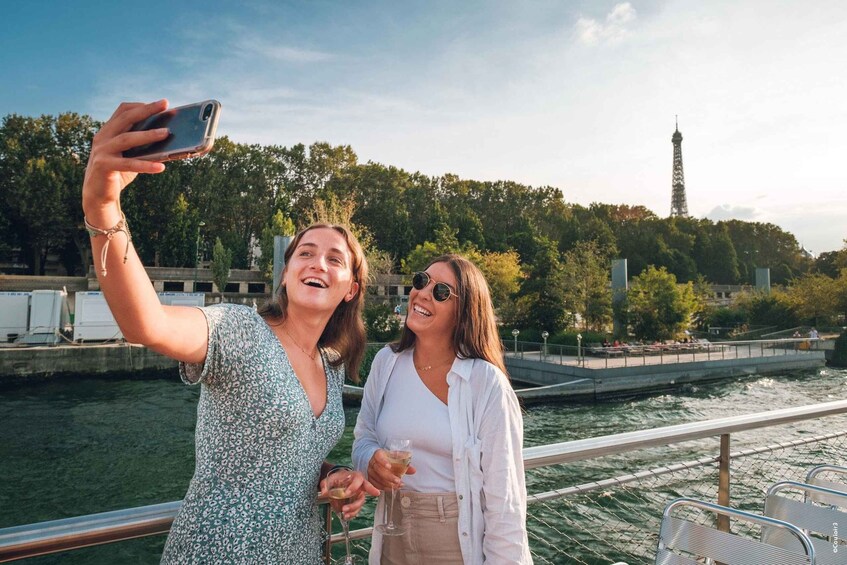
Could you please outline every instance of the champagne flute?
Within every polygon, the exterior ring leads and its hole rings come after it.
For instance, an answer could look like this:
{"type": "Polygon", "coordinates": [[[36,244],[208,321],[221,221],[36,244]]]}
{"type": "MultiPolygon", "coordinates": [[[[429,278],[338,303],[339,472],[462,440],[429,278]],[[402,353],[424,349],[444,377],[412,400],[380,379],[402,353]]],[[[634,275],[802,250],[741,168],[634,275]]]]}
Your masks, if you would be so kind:
{"type": "MultiPolygon", "coordinates": [[[[388,461],[391,467],[391,471],[399,478],[403,477],[411,461],[411,440],[396,438],[389,438],[385,445],[385,448],[388,461]]],[[[385,511],[383,524],[379,524],[376,528],[381,534],[388,536],[397,536],[406,533],[406,529],[394,523],[394,506],[396,490],[392,488],[390,492],[389,504],[385,506],[385,511]]]]}
{"type": "Polygon", "coordinates": [[[348,469],[340,468],[329,473],[326,478],[326,486],[331,505],[335,511],[342,525],[343,533],[345,541],[346,553],[346,558],[343,565],[353,565],[354,563],[350,552],[349,523],[344,517],[342,511],[343,506],[353,501],[355,497],[348,493],[348,488],[352,481],[353,475],[348,469]]]}

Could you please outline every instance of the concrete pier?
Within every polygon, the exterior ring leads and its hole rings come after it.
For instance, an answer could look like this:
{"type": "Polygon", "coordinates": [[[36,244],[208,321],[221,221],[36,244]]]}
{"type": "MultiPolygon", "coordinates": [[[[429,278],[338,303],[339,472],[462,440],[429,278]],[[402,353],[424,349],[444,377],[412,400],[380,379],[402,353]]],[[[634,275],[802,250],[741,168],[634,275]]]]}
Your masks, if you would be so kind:
{"type": "Polygon", "coordinates": [[[63,375],[84,375],[114,373],[130,373],[160,371],[175,368],[178,363],[143,346],[120,342],[121,343],[54,346],[16,347],[0,347],[0,379],[5,383],[17,381],[26,381],[63,375]]]}
{"type": "Polygon", "coordinates": [[[520,399],[527,402],[552,400],[566,398],[601,399],[629,394],[669,389],[683,384],[708,382],[722,379],[755,374],[765,375],[821,367],[825,365],[825,355],[823,350],[768,356],[741,357],[725,359],[698,360],[666,363],[608,367],[601,367],[597,364],[584,367],[564,364],[553,364],[531,359],[506,357],[506,365],[513,379],[539,386],[517,390],[520,399]]]}

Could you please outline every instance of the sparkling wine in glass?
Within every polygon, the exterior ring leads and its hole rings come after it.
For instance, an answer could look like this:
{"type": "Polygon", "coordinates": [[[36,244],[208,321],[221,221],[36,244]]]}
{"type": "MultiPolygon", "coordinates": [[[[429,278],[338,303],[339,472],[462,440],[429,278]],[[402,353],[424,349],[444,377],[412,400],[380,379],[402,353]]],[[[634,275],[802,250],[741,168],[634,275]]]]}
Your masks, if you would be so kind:
{"type": "Polygon", "coordinates": [[[344,565],[354,565],[350,550],[349,529],[349,523],[344,517],[342,511],[343,506],[353,501],[355,497],[348,493],[348,488],[352,480],[352,473],[346,469],[337,469],[326,476],[326,485],[331,506],[335,510],[342,525],[343,533],[345,541],[346,555],[344,565]]]}
{"type": "MultiPolygon", "coordinates": [[[[386,443],[384,448],[393,474],[399,478],[403,477],[411,461],[411,440],[395,438],[391,438],[386,443]]],[[[385,512],[383,524],[380,524],[375,528],[384,535],[391,536],[403,535],[407,530],[394,522],[394,506],[396,490],[390,488],[389,503],[384,506],[385,512]]]]}

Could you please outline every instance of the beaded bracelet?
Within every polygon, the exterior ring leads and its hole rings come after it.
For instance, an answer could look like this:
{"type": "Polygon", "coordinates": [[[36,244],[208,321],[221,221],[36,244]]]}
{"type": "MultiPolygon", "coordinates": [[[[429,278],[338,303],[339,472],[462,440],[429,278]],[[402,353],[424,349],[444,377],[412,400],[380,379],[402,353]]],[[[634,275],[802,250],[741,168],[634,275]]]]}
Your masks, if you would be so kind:
{"type": "Polygon", "coordinates": [[[91,237],[96,237],[100,235],[105,235],[107,239],[102,250],[101,259],[101,273],[103,277],[107,277],[106,261],[109,244],[115,234],[122,232],[126,234],[127,239],[125,253],[123,260],[124,265],[127,261],[129,248],[132,239],[125,216],[121,211],[121,218],[116,225],[111,228],[105,230],[94,226],[88,222],[87,218],[84,217],[84,224],[86,229],[91,237]]]}

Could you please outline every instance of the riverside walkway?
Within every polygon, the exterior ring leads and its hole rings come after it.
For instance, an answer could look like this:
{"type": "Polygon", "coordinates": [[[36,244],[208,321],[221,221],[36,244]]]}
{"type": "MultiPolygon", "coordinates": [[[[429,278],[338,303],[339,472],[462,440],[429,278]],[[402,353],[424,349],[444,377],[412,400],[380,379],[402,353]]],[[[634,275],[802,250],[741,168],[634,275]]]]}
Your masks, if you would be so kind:
{"type": "Polygon", "coordinates": [[[682,344],[678,346],[642,346],[617,348],[548,346],[546,353],[542,344],[523,342],[514,343],[511,350],[506,352],[506,364],[512,379],[535,386],[517,390],[519,398],[525,402],[554,400],[570,398],[595,399],[666,389],[685,384],[699,383],[747,375],[777,373],[820,367],[826,363],[823,340],[812,342],[800,339],[782,339],[737,342],[682,344]]]}

